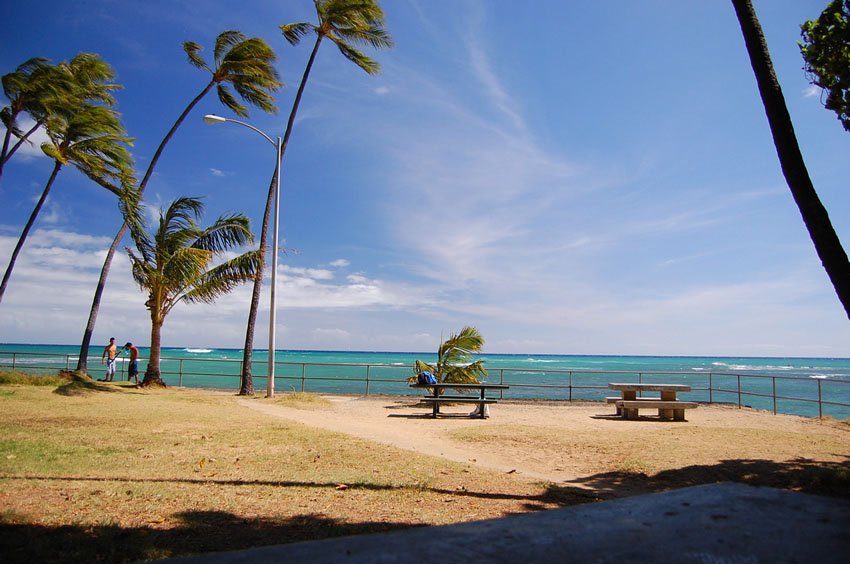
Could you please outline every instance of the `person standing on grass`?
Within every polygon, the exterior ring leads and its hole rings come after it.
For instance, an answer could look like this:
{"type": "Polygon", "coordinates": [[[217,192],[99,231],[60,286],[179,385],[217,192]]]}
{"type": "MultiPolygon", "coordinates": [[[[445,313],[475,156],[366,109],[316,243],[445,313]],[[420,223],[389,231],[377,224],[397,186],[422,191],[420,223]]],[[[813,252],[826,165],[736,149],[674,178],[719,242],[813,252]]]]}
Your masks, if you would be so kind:
{"type": "Polygon", "coordinates": [[[114,337],[111,337],[108,344],[104,349],[102,356],[102,364],[106,362],[106,370],[104,378],[102,381],[113,381],[114,376],[116,359],[118,352],[114,337]]]}
{"type": "Polygon", "coordinates": [[[139,355],[139,349],[130,342],[127,342],[124,346],[122,350],[125,349],[129,350],[129,365],[127,375],[127,381],[134,379],[136,384],[138,384],[138,366],[137,362],[139,355]]]}

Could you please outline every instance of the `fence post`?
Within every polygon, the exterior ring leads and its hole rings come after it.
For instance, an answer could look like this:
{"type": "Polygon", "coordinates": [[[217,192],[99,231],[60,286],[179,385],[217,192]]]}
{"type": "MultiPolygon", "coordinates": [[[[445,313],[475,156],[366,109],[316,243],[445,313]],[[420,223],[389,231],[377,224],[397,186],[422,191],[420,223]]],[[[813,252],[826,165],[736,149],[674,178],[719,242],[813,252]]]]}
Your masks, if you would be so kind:
{"type": "Polygon", "coordinates": [[[179,361],[179,366],[178,368],[179,372],[178,385],[179,387],[183,387],[183,363],[184,359],[181,358],[179,361]]]}
{"type": "Polygon", "coordinates": [[[305,363],[301,363],[302,368],[301,373],[301,392],[305,392],[305,381],[306,365],[305,363]]]}
{"type": "Polygon", "coordinates": [[[710,371],[708,375],[709,377],[709,404],[713,404],[713,383],[712,374],[710,371]]]}
{"type": "Polygon", "coordinates": [[[737,381],[737,387],[738,403],[738,407],[741,408],[742,407],[741,398],[741,377],[738,373],[738,375],[736,375],[737,381]]]}
{"type": "Polygon", "coordinates": [[[823,418],[822,407],[822,380],[818,379],[817,380],[818,392],[818,396],[819,418],[823,418]]]}
{"type": "Polygon", "coordinates": [[[573,401],[572,393],[573,389],[573,383],[572,379],[573,377],[573,373],[571,369],[568,374],[568,394],[569,402],[573,401]]]}
{"type": "Polygon", "coordinates": [[[366,369],[366,386],[365,395],[368,396],[369,394],[370,374],[371,365],[367,364],[366,369]]]}
{"type": "Polygon", "coordinates": [[[773,406],[773,412],[775,416],[777,412],[776,384],[776,378],[771,376],[772,384],[773,406]]]}

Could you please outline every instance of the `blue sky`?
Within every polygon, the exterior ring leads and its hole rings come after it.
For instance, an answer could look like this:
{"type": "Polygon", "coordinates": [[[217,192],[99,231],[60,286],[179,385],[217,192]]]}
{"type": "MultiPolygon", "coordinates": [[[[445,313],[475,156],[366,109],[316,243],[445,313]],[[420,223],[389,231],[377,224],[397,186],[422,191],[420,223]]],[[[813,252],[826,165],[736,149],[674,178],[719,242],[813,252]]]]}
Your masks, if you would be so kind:
{"type": "MultiPolygon", "coordinates": [[[[277,334],[278,348],[430,351],[444,336],[470,323],[486,338],[485,351],[519,353],[816,356],[850,356],[850,326],[818,259],[782,176],[731,2],[588,2],[481,0],[386,0],[382,3],[396,48],[371,54],[384,68],[379,76],[367,76],[327,43],[320,50],[284,162],[277,334]]],[[[99,53],[118,73],[120,110],[141,172],[178,114],[209,78],[187,63],[181,45],[187,39],[202,44],[209,59],[215,36],[228,28],[264,38],[279,54],[278,69],[287,87],[278,93],[279,116],[253,111],[248,121],[273,136],[281,135],[312,41],[293,48],[282,39],[278,24],[314,20],[311,1],[186,2],[81,0],[77,2],[3,3],[0,7],[0,74],[36,55],[64,61],[83,51],[99,53]]],[[[24,249],[0,309],[0,342],[79,343],[104,252],[121,222],[113,197],[72,170],[64,170],[24,249]]],[[[145,193],[153,208],[181,196],[205,196],[207,223],[225,211],[245,211],[259,227],[275,149],[259,136],[237,125],[204,126],[206,112],[231,117],[211,94],[195,110],[167,148],[145,193]]],[[[826,0],[754,1],[810,173],[844,246],[850,245],[850,193],[847,178],[850,137],[805,79],[798,48],[799,24],[820,14],[826,0]]],[[[165,323],[165,346],[242,347],[250,288],[245,287],[211,305],[179,305],[165,323]]],[[[7,258],[50,172],[51,163],[35,149],[10,161],[0,182],[0,256],[7,258]]],[[[113,266],[95,334],[95,344],[110,337],[149,344],[149,319],[123,253],[113,266]]],[[[268,299],[266,286],[254,346],[265,349],[268,299]]]]}

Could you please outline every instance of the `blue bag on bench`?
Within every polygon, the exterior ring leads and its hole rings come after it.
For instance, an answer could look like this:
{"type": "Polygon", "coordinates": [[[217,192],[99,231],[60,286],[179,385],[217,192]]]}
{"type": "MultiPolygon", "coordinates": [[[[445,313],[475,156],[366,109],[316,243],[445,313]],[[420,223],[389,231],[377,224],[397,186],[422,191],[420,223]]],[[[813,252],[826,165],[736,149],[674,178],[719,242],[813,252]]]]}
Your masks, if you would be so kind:
{"type": "Polygon", "coordinates": [[[432,373],[427,371],[423,371],[418,374],[417,379],[417,383],[425,385],[434,384],[438,383],[435,377],[432,373]]]}

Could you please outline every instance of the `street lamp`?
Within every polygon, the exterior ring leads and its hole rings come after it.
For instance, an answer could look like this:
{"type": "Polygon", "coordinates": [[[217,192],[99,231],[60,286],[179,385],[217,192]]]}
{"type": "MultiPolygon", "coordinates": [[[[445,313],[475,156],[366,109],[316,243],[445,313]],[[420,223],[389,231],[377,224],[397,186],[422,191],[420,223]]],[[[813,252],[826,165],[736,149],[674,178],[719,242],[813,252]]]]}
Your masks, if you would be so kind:
{"type": "Polygon", "coordinates": [[[276,309],[276,286],[278,251],[278,231],[280,195],[280,170],[282,145],[280,136],[276,141],[259,129],[247,123],[241,121],[208,114],[203,119],[205,123],[211,125],[228,122],[238,124],[253,130],[275,146],[276,156],[275,176],[276,180],[274,213],[273,234],[272,265],[269,324],[269,341],[267,397],[274,397],[275,357],[275,331],[276,309]]]}

